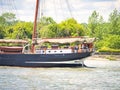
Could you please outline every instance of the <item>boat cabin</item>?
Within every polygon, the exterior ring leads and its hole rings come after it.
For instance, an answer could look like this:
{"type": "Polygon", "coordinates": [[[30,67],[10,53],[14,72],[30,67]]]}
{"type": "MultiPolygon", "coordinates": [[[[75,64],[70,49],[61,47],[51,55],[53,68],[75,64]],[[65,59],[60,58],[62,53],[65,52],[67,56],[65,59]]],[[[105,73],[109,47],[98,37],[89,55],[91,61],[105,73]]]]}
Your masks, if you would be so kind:
{"type": "Polygon", "coordinates": [[[79,53],[88,52],[92,52],[94,47],[93,44],[93,43],[95,39],[96,38],[84,38],[79,37],[77,38],[61,38],[47,39],[41,39],[42,41],[43,42],[39,41],[39,40],[37,41],[41,43],[39,44],[47,42],[51,43],[55,43],[52,45],[50,46],[52,47],[45,46],[41,46],[37,48],[36,47],[35,53],[38,54],[60,54],[64,53],[62,54],[67,53],[79,53]],[[72,46],[70,46],[70,43],[77,42],[75,41],[79,42],[79,44],[72,46]],[[65,43],[67,43],[66,47],[65,45],[64,46],[64,47],[59,46],[59,44],[65,44],[65,43]],[[56,42],[58,44],[55,44],[56,42]],[[68,44],[69,43],[69,46],[68,44]]]}
{"type": "MultiPolygon", "coordinates": [[[[40,44],[40,46],[35,47],[35,51],[34,54],[58,54],[73,53],[79,53],[88,52],[92,52],[94,47],[93,43],[95,40],[95,38],[94,38],[78,37],[76,38],[59,38],[41,39],[36,42],[40,43],[38,45],[40,44]],[[54,43],[49,47],[41,44],[43,43],[47,43],[45,42],[54,43]],[[77,44],[73,46],[73,45],[71,46],[70,44],[74,42],[80,42],[78,43],[77,44]],[[64,44],[63,48],[62,46],[61,48],[60,44],[64,44]],[[68,44],[69,42],[69,46],[68,44]]],[[[0,47],[0,54],[15,54],[30,53],[30,51],[29,50],[25,50],[25,47],[28,45],[24,45],[28,43],[27,42],[23,40],[2,40],[0,39],[0,45],[1,45],[1,43],[12,43],[19,44],[19,46],[1,46],[0,47]]]]}

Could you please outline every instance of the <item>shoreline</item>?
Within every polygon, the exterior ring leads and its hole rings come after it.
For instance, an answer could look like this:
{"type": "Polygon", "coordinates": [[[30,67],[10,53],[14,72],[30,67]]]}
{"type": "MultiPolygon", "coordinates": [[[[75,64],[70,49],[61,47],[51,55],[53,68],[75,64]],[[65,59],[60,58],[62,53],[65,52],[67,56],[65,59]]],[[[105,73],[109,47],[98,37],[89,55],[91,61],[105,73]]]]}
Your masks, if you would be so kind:
{"type": "Polygon", "coordinates": [[[120,55],[100,55],[96,54],[98,55],[95,54],[90,57],[88,58],[91,60],[103,60],[116,61],[120,61],[120,55]]]}

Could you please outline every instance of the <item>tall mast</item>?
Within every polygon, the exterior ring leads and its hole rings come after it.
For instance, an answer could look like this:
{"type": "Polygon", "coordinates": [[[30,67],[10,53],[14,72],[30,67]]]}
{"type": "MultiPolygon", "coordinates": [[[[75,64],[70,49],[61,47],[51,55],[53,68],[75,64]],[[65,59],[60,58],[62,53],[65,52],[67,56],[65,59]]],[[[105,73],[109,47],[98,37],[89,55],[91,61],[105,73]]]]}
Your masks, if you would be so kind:
{"type": "Polygon", "coordinates": [[[35,11],[34,24],[32,37],[32,49],[31,50],[33,54],[35,50],[35,44],[37,36],[37,22],[38,14],[39,4],[39,0],[36,0],[36,6],[35,11]]]}

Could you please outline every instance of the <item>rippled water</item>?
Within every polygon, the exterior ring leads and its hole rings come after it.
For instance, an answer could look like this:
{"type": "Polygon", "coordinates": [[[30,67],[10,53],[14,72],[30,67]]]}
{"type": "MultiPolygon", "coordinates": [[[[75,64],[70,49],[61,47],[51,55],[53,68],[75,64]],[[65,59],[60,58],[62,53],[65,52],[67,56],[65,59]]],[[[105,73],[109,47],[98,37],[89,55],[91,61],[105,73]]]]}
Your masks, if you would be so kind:
{"type": "Polygon", "coordinates": [[[86,60],[85,63],[88,66],[86,67],[79,67],[75,68],[71,67],[59,68],[60,67],[48,68],[34,68],[16,67],[9,67],[3,66],[5,67],[0,66],[0,90],[120,90],[120,61],[115,61],[97,60],[86,60]]]}

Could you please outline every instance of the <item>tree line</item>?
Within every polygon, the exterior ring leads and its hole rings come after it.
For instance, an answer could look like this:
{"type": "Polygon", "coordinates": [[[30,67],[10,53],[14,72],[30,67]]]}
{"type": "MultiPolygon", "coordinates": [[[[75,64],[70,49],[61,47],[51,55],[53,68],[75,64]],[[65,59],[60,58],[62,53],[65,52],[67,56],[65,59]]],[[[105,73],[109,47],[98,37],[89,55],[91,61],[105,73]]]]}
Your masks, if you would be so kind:
{"type": "MultiPolygon", "coordinates": [[[[114,9],[110,14],[109,16],[109,20],[108,21],[104,21],[103,17],[96,11],[92,11],[94,12],[89,16],[88,23],[78,23],[74,18],[70,18],[61,22],[62,23],[57,23],[50,17],[42,17],[37,24],[37,36],[40,38],[49,38],[66,37],[72,37],[85,36],[96,37],[97,39],[95,45],[97,49],[107,48],[112,49],[120,49],[120,13],[118,10],[114,9]]],[[[30,39],[32,38],[33,26],[33,22],[28,22],[17,20],[15,14],[11,13],[5,13],[0,16],[0,39],[30,39]]]]}

